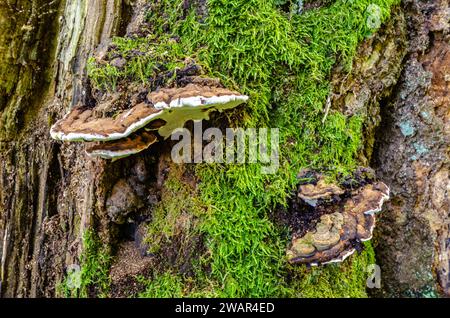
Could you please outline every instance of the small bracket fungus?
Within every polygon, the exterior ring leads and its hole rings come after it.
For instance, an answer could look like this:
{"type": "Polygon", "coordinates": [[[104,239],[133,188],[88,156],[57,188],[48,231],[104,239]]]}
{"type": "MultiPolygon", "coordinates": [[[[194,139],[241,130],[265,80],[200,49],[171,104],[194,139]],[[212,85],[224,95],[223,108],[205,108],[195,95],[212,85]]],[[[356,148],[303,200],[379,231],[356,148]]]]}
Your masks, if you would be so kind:
{"type": "Polygon", "coordinates": [[[129,137],[123,139],[101,143],[92,146],[88,146],[86,149],[87,154],[92,157],[99,157],[105,159],[111,159],[115,160],[126,157],[131,155],[136,154],[148,148],[157,141],[157,137],[153,133],[144,131],[138,134],[134,134],[129,137]]]}
{"type": "Polygon", "coordinates": [[[298,197],[302,199],[307,203],[312,206],[316,206],[319,199],[323,200],[332,198],[332,197],[337,195],[341,195],[345,192],[341,188],[333,184],[326,183],[324,179],[320,179],[316,184],[308,184],[300,185],[298,191],[298,197]]]}
{"type": "Polygon", "coordinates": [[[384,183],[371,180],[363,180],[357,188],[352,187],[347,189],[334,185],[327,184],[323,178],[319,176],[317,182],[299,186],[298,197],[305,202],[305,211],[297,211],[298,215],[312,213],[314,217],[305,216],[306,222],[299,222],[300,226],[294,231],[290,245],[287,251],[287,258],[290,263],[300,263],[314,265],[342,262],[356,251],[361,249],[363,242],[371,239],[375,223],[375,213],[381,211],[383,203],[389,198],[389,189],[384,183]],[[308,201],[317,200],[317,204],[312,207],[308,201]]]}
{"type": "Polygon", "coordinates": [[[57,140],[68,141],[101,142],[99,144],[89,147],[86,152],[91,156],[109,159],[119,159],[137,153],[144,150],[157,141],[156,132],[166,140],[175,129],[183,127],[188,120],[196,120],[209,119],[209,114],[214,111],[221,111],[233,108],[247,101],[248,97],[237,92],[222,88],[217,86],[217,80],[211,79],[190,79],[190,83],[183,87],[165,88],[149,93],[147,99],[115,114],[111,117],[100,117],[97,113],[104,113],[102,103],[95,107],[102,110],[97,112],[95,108],[77,107],[51,127],[51,137],[57,140]],[[207,83],[216,84],[211,86],[203,85],[207,83]]]}

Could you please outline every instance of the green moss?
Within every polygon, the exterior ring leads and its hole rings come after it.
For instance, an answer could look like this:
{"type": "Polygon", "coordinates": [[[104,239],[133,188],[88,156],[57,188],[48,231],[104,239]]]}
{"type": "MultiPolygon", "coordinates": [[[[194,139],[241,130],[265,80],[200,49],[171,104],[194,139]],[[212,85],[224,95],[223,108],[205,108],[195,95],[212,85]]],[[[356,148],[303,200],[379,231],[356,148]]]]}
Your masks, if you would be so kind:
{"type": "Polygon", "coordinates": [[[150,79],[154,78],[161,72],[169,72],[182,67],[187,59],[186,52],[178,42],[173,39],[165,37],[165,41],[162,42],[150,37],[144,38],[126,38],[114,37],[112,41],[113,50],[108,53],[108,60],[121,59],[127,60],[124,66],[114,66],[109,63],[104,63],[100,64],[93,58],[89,59],[88,68],[88,73],[95,88],[103,90],[115,90],[118,84],[122,81],[128,81],[139,82],[143,85],[148,84],[150,79]]]}
{"type": "Polygon", "coordinates": [[[152,222],[148,225],[146,240],[149,245],[149,252],[154,253],[160,252],[162,245],[168,245],[175,238],[183,244],[187,244],[190,239],[199,234],[197,226],[198,223],[197,218],[205,211],[197,205],[194,192],[189,186],[180,182],[182,173],[180,167],[172,166],[170,173],[163,189],[160,203],[154,210],[152,216],[152,222]]]}
{"type": "Polygon", "coordinates": [[[117,86],[117,82],[120,75],[120,71],[115,67],[108,64],[102,67],[97,66],[94,58],[90,58],[87,65],[87,69],[90,78],[93,84],[100,89],[108,89],[115,90],[117,86]]]}
{"type": "MultiPolygon", "coordinates": [[[[129,40],[139,46],[149,44],[145,52],[159,60],[180,62],[182,56],[193,58],[210,76],[219,77],[226,86],[233,87],[250,96],[250,102],[244,107],[230,112],[230,126],[263,127],[275,127],[280,129],[281,155],[280,168],[275,175],[264,175],[259,164],[237,165],[198,165],[195,172],[201,181],[197,204],[208,209],[201,217],[200,230],[204,235],[209,255],[207,261],[211,271],[207,274],[199,273],[193,288],[183,291],[183,295],[212,295],[226,297],[297,296],[365,296],[365,266],[373,261],[373,252],[370,247],[363,255],[353,257],[342,265],[308,270],[302,266],[291,268],[285,261],[286,234],[284,230],[276,228],[267,216],[279,204],[285,205],[287,197],[297,182],[296,175],[301,168],[310,167],[322,170],[331,178],[351,172],[358,163],[357,154],[361,146],[362,118],[355,116],[349,118],[332,109],[324,122],[324,110],[330,90],[329,78],[333,66],[340,62],[349,72],[359,42],[376,31],[367,22],[370,13],[367,9],[369,5],[379,5],[382,22],[389,17],[390,8],[398,0],[339,0],[328,6],[298,15],[288,15],[280,9],[279,1],[255,0],[209,0],[207,21],[199,22],[193,9],[182,19],[182,1],[159,0],[148,16],[150,34],[149,38],[129,40]],[[292,271],[296,272],[294,281],[286,279],[292,271]],[[168,52],[162,60],[160,52],[168,52]],[[170,43],[168,50],[160,50],[170,43]]],[[[131,58],[125,68],[126,77],[137,80],[153,76],[154,67],[133,67],[137,63],[131,58]]],[[[168,207],[165,212],[155,212],[159,220],[179,209],[173,200],[163,200],[168,207]]],[[[160,284],[158,278],[155,283],[163,289],[172,284],[160,284]]],[[[125,56],[128,46],[118,48],[125,56]]],[[[153,235],[160,229],[164,234],[164,226],[157,226],[153,235]]],[[[177,277],[174,284],[187,278],[177,277]]]]}
{"type": "Polygon", "coordinates": [[[63,297],[76,297],[85,298],[93,296],[106,297],[108,293],[110,284],[109,271],[111,258],[108,250],[101,243],[99,239],[93,231],[89,230],[85,232],[83,239],[83,251],[80,260],[80,271],[74,271],[68,274],[68,275],[62,283],[57,286],[57,293],[63,297]]]}
{"type": "Polygon", "coordinates": [[[183,281],[180,277],[169,272],[167,272],[156,276],[153,280],[149,280],[142,276],[138,278],[139,282],[144,284],[148,287],[141,293],[139,295],[140,298],[178,298],[183,297],[184,293],[183,294],[184,285],[183,281]]]}

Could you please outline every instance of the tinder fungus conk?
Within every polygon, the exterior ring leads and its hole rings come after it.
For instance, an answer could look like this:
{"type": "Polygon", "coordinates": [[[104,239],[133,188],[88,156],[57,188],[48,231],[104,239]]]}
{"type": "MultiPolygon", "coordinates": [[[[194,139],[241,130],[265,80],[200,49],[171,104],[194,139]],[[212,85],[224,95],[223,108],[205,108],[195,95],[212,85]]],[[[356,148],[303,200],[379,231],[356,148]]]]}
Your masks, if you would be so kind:
{"type": "Polygon", "coordinates": [[[292,234],[292,239],[287,251],[287,258],[290,263],[300,263],[314,265],[342,262],[349,256],[362,247],[361,243],[371,239],[375,223],[375,213],[381,211],[383,203],[389,198],[389,189],[384,183],[366,178],[347,187],[334,184],[328,184],[322,176],[318,175],[313,182],[299,185],[297,196],[298,200],[304,201],[304,205],[300,204],[296,205],[295,217],[297,225],[292,234]],[[310,200],[317,200],[316,204],[312,205],[310,200]]]}

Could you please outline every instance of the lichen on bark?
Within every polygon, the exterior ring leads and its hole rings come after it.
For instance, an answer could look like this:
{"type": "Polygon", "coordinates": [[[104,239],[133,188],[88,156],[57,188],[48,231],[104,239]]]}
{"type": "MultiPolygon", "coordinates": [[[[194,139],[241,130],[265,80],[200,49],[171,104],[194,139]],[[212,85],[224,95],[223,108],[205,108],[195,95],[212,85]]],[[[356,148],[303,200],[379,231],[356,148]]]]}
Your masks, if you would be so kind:
{"type": "Polygon", "coordinates": [[[394,93],[381,109],[382,123],[377,138],[376,152],[374,160],[379,176],[391,185],[393,197],[381,219],[379,230],[377,249],[378,260],[385,272],[385,278],[381,295],[388,296],[421,297],[434,297],[441,293],[449,296],[449,221],[450,197],[449,158],[448,147],[450,140],[448,99],[449,85],[448,76],[450,60],[449,31],[450,33],[448,1],[425,2],[409,0],[404,3],[406,20],[408,25],[408,53],[405,59],[401,77],[394,93]]]}

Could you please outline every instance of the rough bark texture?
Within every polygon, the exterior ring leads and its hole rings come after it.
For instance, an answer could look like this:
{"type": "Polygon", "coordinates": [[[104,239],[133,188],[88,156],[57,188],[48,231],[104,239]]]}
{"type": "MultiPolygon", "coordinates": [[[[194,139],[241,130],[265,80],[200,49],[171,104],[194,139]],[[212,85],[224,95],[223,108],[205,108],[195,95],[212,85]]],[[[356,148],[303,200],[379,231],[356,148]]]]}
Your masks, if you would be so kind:
{"type": "Polygon", "coordinates": [[[408,26],[409,47],[401,78],[394,95],[382,106],[382,123],[377,140],[377,152],[374,159],[380,178],[390,185],[392,192],[392,198],[386,211],[382,214],[378,234],[377,259],[383,271],[383,296],[432,296],[439,290],[450,296],[449,274],[450,232],[449,223],[450,203],[449,148],[450,136],[449,87],[450,83],[449,4],[447,0],[431,1],[419,1],[407,0],[404,5],[408,26]]]}
{"type": "MultiPolygon", "coordinates": [[[[164,166],[157,167],[158,158],[144,155],[114,163],[88,160],[81,146],[74,144],[61,144],[50,140],[49,129],[51,124],[79,102],[89,103],[90,97],[86,75],[86,60],[98,45],[106,42],[111,36],[124,33],[131,16],[131,5],[137,8],[128,28],[129,33],[138,32],[143,16],[144,1],[108,0],[7,0],[0,4],[0,132],[0,296],[13,297],[55,296],[55,285],[62,280],[68,265],[76,263],[81,251],[81,232],[93,224],[104,242],[113,243],[119,228],[110,224],[107,207],[114,198],[110,194],[126,189],[149,206],[155,200],[153,196],[161,182],[158,172],[164,171],[164,166]]],[[[450,193],[448,147],[450,135],[450,120],[448,92],[450,59],[448,2],[444,0],[432,1],[404,0],[403,12],[397,12],[384,30],[361,46],[351,78],[335,76],[332,106],[348,114],[362,114],[365,119],[365,148],[360,161],[375,164],[381,179],[391,186],[393,198],[382,218],[378,236],[377,259],[383,270],[383,295],[417,295],[436,290],[438,281],[441,291],[450,295],[449,276],[450,230],[449,225],[450,193]],[[375,136],[375,128],[380,125],[380,133],[375,136]],[[406,59],[406,33],[409,41],[406,59]],[[400,72],[400,81],[393,90],[400,72]]],[[[113,267],[120,281],[128,282],[128,278],[113,267]]],[[[122,250],[125,259],[136,253],[126,248],[122,250]]],[[[121,289],[112,294],[127,296],[121,289]]],[[[164,153],[168,150],[156,149],[154,153],[164,153]]]]}
{"type": "Polygon", "coordinates": [[[359,156],[360,163],[365,166],[369,166],[372,157],[375,140],[375,132],[382,122],[380,105],[392,94],[402,69],[402,62],[406,53],[406,23],[404,15],[400,8],[396,8],[392,13],[392,17],[381,30],[360,45],[350,73],[342,71],[339,67],[335,69],[332,80],[333,85],[332,106],[348,116],[357,115],[361,116],[364,121],[363,142],[364,146],[359,156]]]}
{"type": "Polygon", "coordinates": [[[103,165],[85,160],[81,148],[75,145],[61,146],[50,140],[48,132],[51,123],[71,106],[86,98],[85,81],[85,67],[88,56],[99,43],[120,32],[122,22],[127,19],[127,4],[120,0],[82,0],[50,1],[8,1],[0,3],[0,46],[2,81],[0,87],[0,108],[1,114],[0,133],[1,159],[0,182],[0,206],[1,268],[2,296],[34,297],[55,295],[55,284],[63,278],[65,266],[72,264],[79,253],[80,233],[103,202],[101,186],[103,165]]]}

